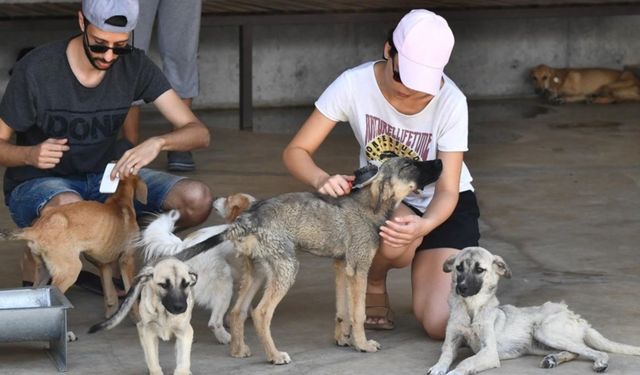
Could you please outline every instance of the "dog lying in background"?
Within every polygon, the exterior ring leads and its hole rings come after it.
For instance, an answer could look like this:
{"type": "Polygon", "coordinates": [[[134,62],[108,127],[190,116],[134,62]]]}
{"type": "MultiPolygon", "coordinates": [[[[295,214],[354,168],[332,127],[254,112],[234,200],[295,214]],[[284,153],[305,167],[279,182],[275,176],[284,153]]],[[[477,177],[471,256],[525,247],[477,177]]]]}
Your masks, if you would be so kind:
{"type": "Polygon", "coordinates": [[[284,194],[255,203],[223,232],[176,254],[177,259],[188,259],[224,241],[231,241],[242,258],[244,267],[236,302],[230,313],[231,339],[231,356],[246,357],[251,354],[244,338],[244,325],[253,297],[264,284],[264,292],[260,301],[251,313],[254,325],[266,352],[268,361],[275,364],[288,364],[291,360],[287,352],[278,351],[271,335],[271,322],[275,309],[294,282],[298,268],[296,250],[305,251],[315,255],[334,258],[334,268],[336,272],[336,301],[335,340],[338,345],[350,345],[360,352],[376,352],[380,347],[376,341],[367,339],[364,331],[366,282],[370,265],[379,245],[379,229],[390,216],[394,209],[409,194],[437,180],[442,170],[441,160],[417,161],[407,158],[396,157],[386,159],[369,180],[351,193],[337,198],[310,192],[284,194]]]}
{"type": "Polygon", "coordinates": [[[581,355],[594,361],[593,368],[595,372],[605,372],[608,367],[608,356],[605,352],[635,355],[640,355],[640,348],[610,341],[590,326],[588,322],[567,308],[566,304],[548,302],[540,306],[520,308],[509,305],[500,305],[495,295],[500,276],[511,278],[511,271],[503,259],[481,247],[468,247],[448,259],[443,266],[444,272],[453,272],[451,293],[449,297],[450,316],[439,362],[428,370],[428,375],[461,375],[472,374],[500,366],[500,360],[516,358],[525,355],[544,355],[539,367],[552,368],[576,358],[581,355]],[[465,343],[476,354],[461,361],[454,370],[447,372],[459,349],[465,343]]]}
{"type": "MultiPolygon", "coordinates": [[[[221,344],[229,344],[231,336],[223,326],[224,315],[228,309],[232,298],[234,281],[239,278],[237,274],[242,267],[230,241],[225,241],[209,251],[186,261],[194,271],[200,275],[200,280],[193,290],[196,303],[211,310],[208,326],[221,344]]],[[[179,213],[176,209],[160,215],[148,225],[141,235],[139,243],[142,247],[147,260],[175,254],[190,246],[200,242],[225,230],[228,225],[221,225],[203,228],[190,234],[183,241],[172,233],[179,218],[179,213]]],[[[254,204],[255,198],[247,194],[235,194],[228,197],[215,199],[213,206],[218,213],[228,223],[234,221],[238,215],[254,204]]]]}
{"type": "Polygon", "coordinates": [[[600,104],[605,104],[623,101],[640,101],[640,81],[632,72],[601,68],[569,68],[559,69],[550,67],[546,65],[539,65],[531,70],[531,75],[536,93],[540,94],[553,103],[558,104],[585,101],[600,104]]]}
{"type": "Polygon", "coordinates": [[[31,227],[18,230],[4,236],[5,238],[26,240],[37,264],[34,286],[46,284],[50,275],[54,286],[64,293],[74,284],[82,268],[81,253],[100,270],[105,306],[105,316],[110,316],[118,307],[118,299],[116,290],[112,280],[112,264],[118,263],[120,268],[126,290],[128,290],[135,275],[135,242],[139,233],[134,206],[134,197],[144,204],[147,198],[147,188],[144,182],[135,175],[119,182],[116,192],[106,199],[105,204],[95,201],[82,201],[55,207],[44,211],[31,227]]]}
{"type": "Polygon", "coordinates": [[[158,338],[168,342],[175,335],[176,363],[175,375],[190,375],[190,356],[193,337],[193,329],[190,323],[194,303],[193,294],[193,288],[198,278],[196,273],[192,271],[188,265],[174,258],[167,258],[159,261],[153,266],[148,266],[142,269],[136,278],[134,285],[130,290],[122,304],[115,314],[105,321],[91,327],[88,333],[94,333],[106,329],[111,329],[119,324],[140,298],[139,308],[140,320],[136,325],[141,345],[143,349],[147,366],[151,375],[159,375],[163,373],[159,363],[158,350],[158,338]]]}

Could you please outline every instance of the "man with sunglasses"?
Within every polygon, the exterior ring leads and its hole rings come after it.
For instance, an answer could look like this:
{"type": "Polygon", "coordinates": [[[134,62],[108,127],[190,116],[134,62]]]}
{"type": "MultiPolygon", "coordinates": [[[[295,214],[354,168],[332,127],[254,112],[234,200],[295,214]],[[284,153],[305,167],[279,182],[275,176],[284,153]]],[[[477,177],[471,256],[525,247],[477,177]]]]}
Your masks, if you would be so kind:
{"type": "MultiPolygon", "coordinates": [[[[83,0],[78,22],[81,34],[70,39],[51,43],[34,49],[17,63],[0,105],[0,164],[7,167],[4,178],[4,195],[12,217],[19,227],[29,226],[43,211],[56,206],[82,200],[104,200],[107,196],[98,191],[106,164],[118,158],[110,178],[139,175],[148,185],[148,200],[145,206],[136,201],[136,212],[158,212],[176,208],[181,211],[181,227],[195,226],[207,219],[211,209],[212,198],[208,187],[200,182],[145,168],[162,151],[176,150],[185,151],[208,146],[210,136],[207,128],[180,99],[160,70],[144,53],[130,45],[138,17],[138,0],[83,0]],[[119,150],[118,136],[131,103],[140,99],[153,103],[174,127],[173,132],[153,137],[126,151],[119,150]],[[15,132],[15,145],[9,142],[15,132]]],[[[27,283],[32,280],[34,262],[27,250],[23,260],[23,280],[27,283]]]]}
{"type": "Polygon", "coordinates": [[[448,257],[467,246],[477,246],[479,237],[478,221],[479,213],[469,172],[463,161],[463,154],[467,150],[468,116],[466,98],[452,80],[443,73],[454,44],[453,34],[445,20],[432,12],[420,9],[406,14],[391,33],[383,49],[384,60],[369,62],[345,71],[329,86],[315,103],[316,108],[284,151],[284,163],[294,176],[324,194],[339,196],[350,192],[354,176],[341,174],[331,175],[317,166],[311,158],[338,122],[348,122],[360,146],[360,166],[379,162],[385,155],[392,154],[423,160],[442,159],[443,171],[437,182],[410,196],[394,211],[393,218],[380,228],[381,244],[369,271],[366,301],[366,327],[373,329],[393,329],[394,321],[387,294],[386,277],[390,269],[412,266],[412,306],[415,317],[431,338],[443,338],[448,317],[448,298],[451,281],[450,275],[443,272],[442,265],[448,257]]]}

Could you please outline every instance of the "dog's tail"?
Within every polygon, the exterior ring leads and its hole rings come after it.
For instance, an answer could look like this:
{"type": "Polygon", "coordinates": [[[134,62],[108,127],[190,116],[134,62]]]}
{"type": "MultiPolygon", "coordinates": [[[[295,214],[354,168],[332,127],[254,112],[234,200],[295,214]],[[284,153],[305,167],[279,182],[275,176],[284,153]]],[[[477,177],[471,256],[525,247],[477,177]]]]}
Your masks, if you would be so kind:
{"type": "Polygon", "coordinates": [[[180,216],[179,211],[172,210],[167,213],[160,215],[145,228],[141,233],[137,245],[143,249],[144,258],[146,263],[159,258],[173,255],[181,251],[184,247],[183,242],[180,238],[173,234],[176,222],[180,216]]]}
{"type": "Polygon", "coordinates": [[[107,329],[107,330],[111,329],[119,324],[129,312],[134,305],[138,300],[145,282],[152,276],[153,268],[151,267],[145,267],[134,280],[134,283],[129,290],[124,300],[116,312],[111,317],[100,323],[93,325],[87,332],[91,334],[99,331],[107,329]]]}
{"type": "Polygon", "coordinates": [[[211,249],[226,240],[226,236],[227,230],[226,230],[210,237],[194,245],[189,247],[174,255],[175,258],[182,261],[186,261],[202,253],[211,249]]]}
{"type": "Polygon", "coordinates": [[[640,356],[640,347],[615,342],[608,339],[596,330],[591,327],[586,329],[585,342],[592,348],[607,352],[614,353],[632,355],[640,356]]]}
{"type": "Polygon", "coordinates": [[[190,234],[183,240],[172,233],[175,227],[176,222],[180,216],[178,210],[173,210],[167,213],[159,215],[155,220],[151,222],[141,234],[137,244],[138,246],[143,248],[143,253],[146,263],[163,257],[176,255],[193,244],[196,244],[222,232],[229,226],[221,225],[203,228],[190,234]]]}
{"type": "Polygon", "coordinates": [[[24,235],[24,231],[20,229],[16,230],[2,229],[0,229],[0,240],[4,240],[9,241],[14,240],[18,240],[27,239],[22,235],[24,235]]]}

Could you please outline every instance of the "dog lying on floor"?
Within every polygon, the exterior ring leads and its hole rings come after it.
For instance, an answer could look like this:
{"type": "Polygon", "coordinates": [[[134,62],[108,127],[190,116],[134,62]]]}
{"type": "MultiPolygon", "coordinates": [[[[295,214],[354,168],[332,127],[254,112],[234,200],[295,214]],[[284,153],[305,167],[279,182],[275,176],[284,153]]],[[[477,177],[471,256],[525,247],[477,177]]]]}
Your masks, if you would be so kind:
{"type": "Polygon", "coordinates": [[[531,75],[536,93],[541,95],[554,104],[558,104],[585,101],[602,104],[624,101],[640,101],[640,81],[632,72],[601,68],[567,68],[563,69],[553,68],[546,65],[539,65],[531,70],[531,75]]]}
{"type": "Polygon", "coordinates": [[[134,198],[145,204],[147,197],[147,188],[144,182],[135,175],[127,179],[121,180],[115,193],[108,197],[104,204],[96,201],[81,201],[44,210],[42,214],[31,227],[20,229],[2,237],[13,239],[26,240],[37,264],[34,286],[46,284],[51,274],[52,284],[65,293],[75,282],[82,268],[81,253],[100,270],[105,304],[105,316],[110,316],[118,307],[118,299],[116,290],[112,280],[112,264],[118,262],[126,290],[128,290],[135,275],[135,242],[139,233],[134,206],[134,198]]]}
{"type": "MultiPolygon", "coordinates": [[[[211,310],[208,326],[221,344],[229,344],[231,337],[223,325],[224,315],[228,310],[232,297],[234,281],[239,278],[237,273],[242,268],[231,242],[225,241],[209,251],[186,261],[189,266],[200,276],[200,280],[193,290],[196,303],[211,310]]],[[[176,209],[159,216],[145,228],[141,234],[139,244],[143,249],[147,261],[160,257],[173,255],[188,247],[200,242],[225,230],[228,225],[221,225],[203,228],[190,234],[183,241],[172,233],[179,218],[179,213],[176,209]]],[[[248,194],[235,194],[224,198],[219,198],[215,200],[213,205],[218,214],[228,223],[234,221],[238,215],[250,207],[256,199],[248,194]]]]}
{"type": "Polygon", "coordinates": [[[495,295],[500,276],[510,278],[511,272],[504,259],[480,247],[469,247],[447,260],[442,267],[445,272],[453,272],[451,293],[449,298],[450,316],[439,362],[428,370],[428,375],[461,375],[472,374],[500,366],[500,360],[516,358],[525,355],[544,355],[540,367],[551,368],[582,355],[594,361],[593,368],[597,373],[608,369],[608,356],[605,352],[635,355],[640,355],[640,348],[610,341],[590,326],[588,322],[567,308],[566,304],[548,302],[540,306],[520,308],[509,305],[500,305],[495,295]],[[454,370],[447,372],[459,349],[462,344],[468,345],[476,354],[463,360],[454,370]]]}
{"type": "Polygon", "coordinates": [[[139,310],[140,320],[136,325],[150,375],[159,375],[163,373],[159,363],[158,352],[158,338],[167,341],[175,335],[176,363],[175,375],[190,375],[190,356],[193,337],[193,329],[190,323],[194,302],[192,290],[198,279],[197,274],[186,264],[173,258],[167,258],[159,261],[153,266],[147,266],[141,270],[135,280],[134,286],[130,290],[122,304],[115,314],[105,321],[91,327],[88,333],[94,333],[106,329],[111,329],[121,322],[140,297],[139,310]]]}
{"type": "Polygon", "coordinates": [[[397,205],[412,192],[436,181],[442,170],[441,160],[417,161],[407,158],[395,157],[384,160],[375,175],[350,194],[336,198],[312,192],[290,193],[256,202],[223,232],[176,254],[177,259],[188,259],[226,240],[230,240],[243,260],[244,268],[236,302],[230,314],[231,338],[231,356],[246,357],[251,353],[244,339],[244,325],[253,297],[264,283],[265,287],[261,300],[252,312],[252,318],[258,335],[265,349],[268,361],[275,364],[285,364],[291,361],[288,354],[277,349],[272,339],[270,326],[275,309],[294,282],[299,267],[295,252],[301,250],[315,255],[334,258],[334,268],[336,272],[336,302],[335,340],[338,345],[350,345],[362,352],[375,352],[381,347],[375,340],[367,340],[364,329],[366,280],[370,265],[379,245],[379,229],[390,216],[397,205]]]}

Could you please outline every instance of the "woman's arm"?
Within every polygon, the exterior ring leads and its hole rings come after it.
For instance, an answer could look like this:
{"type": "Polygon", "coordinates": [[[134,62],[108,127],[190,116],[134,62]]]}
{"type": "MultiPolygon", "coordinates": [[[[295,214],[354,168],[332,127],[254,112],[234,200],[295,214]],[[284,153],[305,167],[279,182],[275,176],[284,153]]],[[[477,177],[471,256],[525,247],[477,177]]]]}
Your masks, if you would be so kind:
{"type": "Polygon", "coordinates": [[[433,197],[422,217],[412,215],[397,217],[392,221],[388,221],[381,228],[380,236],[383,238],[384,242],[394,247],[400,247],[405,246],[417,238],[422,237],[429,233],[449,218],[456,207],[459,197],[459,187],[463,158],[463,152],[438,152],[437,157],[442,160],[443,168],[441,175],[436,183],[433,197]]]}
{"type": "Polygon", "coordinates": [[[284,150],[282,155],[284,164],[291,174],[297,179],[308,185],[312,186],[321,193],[336,196],[347,194],[350,190],[350,186],[349,181],[353,181],[353,176],[336,175],[332,176],[317,166],[312,157],[317,150],[335,126],[336,122],[326,117],[319,110],[315,109],[294,137],[284,150]]]}

